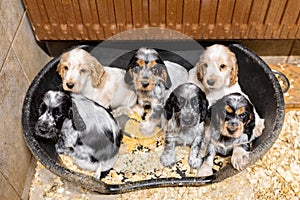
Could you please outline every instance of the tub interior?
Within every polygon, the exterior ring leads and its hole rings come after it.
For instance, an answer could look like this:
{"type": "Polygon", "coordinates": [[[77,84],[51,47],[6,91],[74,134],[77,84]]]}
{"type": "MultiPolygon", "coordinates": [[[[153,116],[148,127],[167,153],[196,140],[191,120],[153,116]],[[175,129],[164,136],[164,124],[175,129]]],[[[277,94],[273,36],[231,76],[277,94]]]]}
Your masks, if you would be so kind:
{"type": "MultiPolygon", "coordinates": [[[[249,97],[261,117],[265,119],[265,128],[263,134],[253,144],[254,150],[271,138],[274,143],[274,138],[279,132],[281,119],[279,115],[282,111],[284,104],[280,87],[277,81],[269,67],[254,53],[246,48],[238,44],[228,44],[229,48],[236,54],[237,60],[239,67],[239,82],[243,90],[249,97]]],[[[53,162],[43,161],[42,163],[55,173],[61,176],[60,171],[52,168],[53,163],[57,163],[64,170],[64,166],[55,150],[53,143],[48,143],[34,137],[34,125],[37,120],[38,106],[44,93],[50,90],[54,90],[61,87],[62,80],[56,71],[56,67],[59,61],[60,57],[56,57],[47,64],[36,77],[29,89],[25,102],[23,110],[24,114],[23,124],[28,124],[28,130],[25,130],[25,139],[30,149],[38,150],[33,152],[38,159],[49,159],[53,162]],[[42,156],[38,154],[43,154],[42,156]]],[[[195,63],[190,62],[181,56],[175,54],[164,50],[159,50],[163,59],[178,62],[189,70],[195,63]]],[[[132,56],[133,52],[128,52],[109,64],[114,67],[121,66],[121,68],[126,68],[126,61],[132,56]]],[[[225,173],[224,177],[230,176],[232,172],[235,174],[239,172],[234,172],[233,168],[229,166],[217,172],[220,174],[225,173]]],[[[116,185],[108,186],[108,193],[123,190],[116,185]]],[[[152,188],[165,181],[161,179],[149,182],[152,188]]],[[[94,184],[101,182],[90,177],[86,183],[88,188],[91,181],[94,184]]],[[[189,183],[196,180],[187,178],[181,181],[181,185],[185,183],[189,183]]],[[[89,51],[93,50],[93,46],[81,46],[89,51]]],[[[257,159],[263,155],[257,155],[253,162],[257,159]]],[[[263,148],[270,148],[270,144],[263,148]]],[[[73,172],[70,176],[77,176],[73,172]]],[[[102,191],[94,188],[94,186],[89,188],[102,191]]]]}

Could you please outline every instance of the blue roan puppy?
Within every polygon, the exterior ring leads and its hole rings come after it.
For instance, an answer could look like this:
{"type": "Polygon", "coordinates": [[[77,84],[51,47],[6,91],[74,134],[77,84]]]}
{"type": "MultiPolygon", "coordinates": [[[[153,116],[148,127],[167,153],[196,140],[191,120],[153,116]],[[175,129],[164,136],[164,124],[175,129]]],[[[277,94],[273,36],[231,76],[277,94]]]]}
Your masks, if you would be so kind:
{"type": "Polygon", "coordinates": [[[62,130],[62,136],[56,147],[57,153],[63,153],[73,157],[77,165],[83,169],[92,171],[96,171],[95,176],[96,178],[100,178],[102,172],[110,170],[116,162],[121,142],[123,135],[117,122],[113,117],[110,112],[100,105],[91,100],[81,95],[75,94],[71,94],[72,100],[72,108],[73,112],[72,120],[65,120],[62,130]]]}
{"type": "Polygon", "coordinates": [[[204,123],[208,113],[208,102],[206,98],[205,94],[200,88],[195,85],[191,83],[184,83],[186,84],[179,85],[170,95],[166,103],[165,108],[166,119],[168,120],[167,125],[164,130],[165,136],[165,147],[163,152],[160,158],[161,163],[165,166],[169,167],[174,165],[176,161],[176,152],[175,145],[185,145],[191,147],[189,156],[188,160],[189,164],[192,168],[199,168],[203,161],[202,154],[205,155],[207,143],[206,145],[204,138],[204,123]]]}

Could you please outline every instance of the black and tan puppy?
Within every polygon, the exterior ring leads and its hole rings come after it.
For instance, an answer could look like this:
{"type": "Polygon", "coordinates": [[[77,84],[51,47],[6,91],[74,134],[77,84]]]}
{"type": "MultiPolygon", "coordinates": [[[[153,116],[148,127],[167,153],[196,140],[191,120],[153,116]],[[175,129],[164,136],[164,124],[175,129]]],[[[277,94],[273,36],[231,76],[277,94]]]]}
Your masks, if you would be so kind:
{"type": "Polygon", "coordinates": [[[205,153],[207,144],[203,143],[204,139],[204,122],[207,115],[208,102],[206,99],[205,93],[198,87],[191,83],[186,83],[177,87],[170,95],[166,103],[165,108],[167,123],[165,130],[165,147],[163,152],[160,158],[161,163],[165,166],[171,166],[175,164],[176,160],[176,154],[175,145],[186,145],[191,147],[188,161],[191,167],[195,168],[199,168],[202,163],[202,158],[201,154],[205,153]]]}
{"type": "Polygon", "coordinates": [[[206,130],[206,134],[211,136],[211,142],[207,152],[208,155],[204,162],[199,171],[199,175],[211,175],[212,173],[213,159],[216,154],[220,154],[226,156],[231,155],[231,162],[234,168],[238,170],[242,170],[249,162],[250,138],[252,137],[253,131],[255,124],[255,115],[253,111],[253,105],[249,102],[245,96],[239,93],[233,93],[228,95],[227,95],[217,101],[211,108],[211,117],[210,126],[206,130]]]}

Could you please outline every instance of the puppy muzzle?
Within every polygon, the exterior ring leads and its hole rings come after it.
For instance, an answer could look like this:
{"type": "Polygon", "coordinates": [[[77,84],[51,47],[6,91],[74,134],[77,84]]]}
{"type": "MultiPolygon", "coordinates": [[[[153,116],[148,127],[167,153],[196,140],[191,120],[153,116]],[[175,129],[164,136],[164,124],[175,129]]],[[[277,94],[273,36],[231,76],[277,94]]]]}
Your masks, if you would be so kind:
{"type": "Polygon", "coordinates": [[[194,126],[197,122],[198,118],[192,114],[190,113],[186,113],[188,114],[183,114],[181,117],[181,126],[184,127],[189,127],[194,126]]]}
{"type": "Polygon", "coordinates": [[[47,139],[56,139],[59,135],[59,130],[57,129],[55,124],[48,124],[44,122],[38,122],[35,127],[35,131],[36,135],[38,135],[40,137],[47,139]]]}
{"type": "Polygon", "coordinates": [[[229,121],[225,123],[226,136],[234,138],[236,138],[240,137],[243,132],[242,124],[237,121],[233,120],[234,121],[229,121]]]}

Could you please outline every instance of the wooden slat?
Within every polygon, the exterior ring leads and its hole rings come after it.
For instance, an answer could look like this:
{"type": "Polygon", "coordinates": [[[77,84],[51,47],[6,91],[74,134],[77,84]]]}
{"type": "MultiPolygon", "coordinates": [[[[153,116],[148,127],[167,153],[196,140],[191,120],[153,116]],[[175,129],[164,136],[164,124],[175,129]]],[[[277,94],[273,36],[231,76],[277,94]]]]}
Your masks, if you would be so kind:
{"type": "Polygon", "coordinates": [[[62,36],[61,40],[62,39],[68,39],[69,37],[70,34],[71,36],[71,31],[68,25],[67,24],[66,18],[64,12],[63,6],[61,0],[54,0],[54,5],[56,9],[58,18],[59,20],[59,24],[58,24],[61,30],[62,36]]]}
{"type": "Polygon", "coordinates": [[[219,0],[216,19],[217,30],[216,37],[221,39],[228,38],[231,32],[231,21],[233,13],[235,2],[235,0],[219,0]]]}
{"type": "Polygon", "coordinates": [[[66,22],[68,29],[69,38],[71,38],[75,40],[80,40],[81,38],[79,31],[77,30],[77,26],[75,18],[75,14],[73,8],[72,0],[62,0],[61,2],[64,15],[65,15],[66,22]]]}
{"type": "Polygon", "coordinates": [[[74,15],[74,21],[75,19],[74,23],[76,27],[75,31],[77,31],[78,32],[81,39],[85,40],[89,37],[87,37],[88,34],[86,29],[82,20],[80,7],[79,2],[81,0],[72,0],[72,3],[74,15]]]}
{"type": "Polygon", "coordinates": [[[160,0],[159,3],[159,11],[160,15],[158,16],[160,16],[160,20],[159,27],[164,28],[166,27],[166,0],[160,0]]]}
{"type": "Polygon", "coordinates": [[[266,28],[266,30],[264,36],[266,38],[279,38],[280,28],[280,22],[282,17],[284,13],[285,3],[286,5],[286,0],[271,0],[270,4],[269,5],[268,11],[265,22],[266,28]]]}
{"type": "Polygon", "coordinates": [[[126,27],[126,13],[125,4],[124,0],[116,0],[112,1],[114,2],[115,15],[116,19],[117,32],[121,32],[126,30],[125,25],[126,27]]]}
{"type": "Polygon", "coordinates": [[[232,30],[231,32],[232,38],[236,39],[240,39],[247,38],[247,31],[249,27],[248,24],[248,20],[250,13],[252,2],[252,0],[236,0],[234,11],[233,10],[232,27],[231,25],[232,30]]]}
{"type": "MultiPolygon", "coordinates": [[[[180,32],[196,39],[295,39],[300,38],[300,0],[23,0],[30,20],[37,39],[40,40],[103,40],[126,30],[132,30],[135,28],[156,27],[172,29],[180,32]]],[[[148,30],[148,33],[138,36],[131,36],[129,33],[127,37],[137,39],[145,39],[145,36],[156,39],[159,39],[161,31],[148,30]]],[[[168,36],[161,36],[165,39],[172,38],[172,33],[168,36]]]]}
{"type": "Polygon", "coordinates": [[[133,28],[133,24],[134,26],[133,22],[132,13],[132,7],[131,0],[124,0],[125,10],[125,21],[124,19],[126,26],[126,30],[134,29],[133,28]]]}
{"type": "Polygon", "coordinates": [[[149,25],[149,4],[148,0],[142,0],[142,23],[143,27],[148,27],[149,25]]]}
{"type": "Polygon", "coordinates": [[[116,16],[115,12],[114,3],[112,0],[106,0],[107,2],[108,19],[109,19],[110,36],[112,36],[118,33],[117,29],[116,20],[116,16]]]}
{"type": "Polygon", "coordinates": [[[58,39],[63,39],[62,36],[63,35],[61,30],[60,27],[60,18],[58,17],[56,8],[54,2],[51,0],[43,0],[44,5],[46,9],[45,8],[46,12],[49,22],[51,31],[58,39]]]}
{"type": "Polygon", "coordinates": [[[201,0],[194,0],[193,2],[193,6],[191,12],[192,12],[191,27],[191,35],[188,36],[192,37],[199,38],[200,34],[200,30],[199,21],[201,5],[201,0]]]}
{"type": "Polygon", "coordinates": [[[189,0],[185,0],[184,2],[183,0],[183,10],[182,25],[182,33],[187,34],[185,35],[191,36],[191,29],[192,19],[193,13],[192,13],[194,1],[193,0],[187,1],[189,0]]]}
{"type": "Polygon", "coordinates": [[[249,34],[248,37],[255,39],[263,39],[263,37],[262,33],[264,33],[264,25],[263,25],[266,14],[267,8],[268,8],[269,0],[259,1],[261,0],[254,0],[252,6],[251,13],[250,11],[249,23],[248,21],[250,28],[248,34],[249,34]]]}
{"type": "Polygon", "coordinates": [[[88,34],[83,37],[88,38],[89,38],[93,40],[96,40],[96,35],[94,31],[92,30],[93,20],[92,13],[91,9],[90,2],[79,1],[79,6],[81,14],[83,26],[87,33],[88,34]]]}
{"type": "Polygon", "coordinates": [[[95,35],[95,40],[96,40],[100,39],[104,37],[104,33],[103,29],[100,25],[99,17],[98,15],[97,4],[95,0],[90,0],[90,6],[92,19],[92,23],[91,28],[95,35]]]}
{"type": "Polygon", "coordinates": [[[199,22],[200,26],[200,30],[203,31],[202,38],[205,39],[215,39],[216,37],[216,26],[215,22],[217,11],[217,5],[218,1],[216,0],[203,0],[201,5],[201,9],[199,22]]]}
{"type": "Polygon", "coordinates": [[[150,14],[150,26],[152,26],[157,27],[160,23],[160,11],[159,7],[160,5],[159,0],[152,0],[149,2],[150,6],[149,4],[150,14]]]}
{"type": "Polygon", "coordinates": [[[143,21],[142,14],[143,16],[142,9],[142,4],[141,0],[133,0],[131,1],[132,9],[133,23],[135,28],[139,28],[143,26],[143,21]]]}
{"type": "Polygon", "coordinates": [[[183,30],[183,26],[182,22],[183,14],[183,0],[177,0],[176,3],[176,11],[175,30],[181,32],[182,34],[183,30]]]}
{"type": "Polygon", "coordinates": [[[109,14],[108,9],[107,1],[105,0],[97,0],[96,2],[98,13],[99,21],[104,33],[104,38],[108,38],[112,36],[110,28],[109,14]]]}
{"type": "Polygon", "coordinates": [[[166,0],[166,5],[167,3],[166,10],[167,15],[166,18],[167,18],[166,22],[166,26],[167,28],[175,30],[176,22],[176,3],[174,3],[178,0],[166,0]]]}
{"type": "Polygon", "coordinates": [[[300,10],[300,1],[298,0],[289,0],[287,3],[286,9],[281,22],[282,28],[280,35],[280,38],[288,38],[289,33],[290,34],[295,35],[295,34],[291,32],[295,30],[292,29],[295,29],[300,10]]]}
{"type": "Polygon", "coordinates": [[[28,12],[29,18],[33,27],[33,29],[35,32],[36,38],[39,40],[48,39],[48,34],[46,30],[44,28],[44,21],[42,17],[43,17],[38,6],[38,5],[35,0],[24,0],[24,3],[26,8],[28,12]]]}

